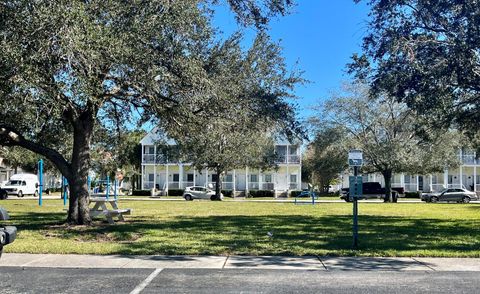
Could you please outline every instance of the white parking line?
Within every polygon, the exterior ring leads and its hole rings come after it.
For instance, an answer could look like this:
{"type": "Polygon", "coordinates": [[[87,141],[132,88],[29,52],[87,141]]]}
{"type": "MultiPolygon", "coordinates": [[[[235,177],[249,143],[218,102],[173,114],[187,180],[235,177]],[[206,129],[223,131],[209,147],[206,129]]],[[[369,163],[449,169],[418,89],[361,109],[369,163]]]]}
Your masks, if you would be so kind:
{"type": "Polygon", "coordinates": [[[159,269],[156,269],[141,283],[129,294],[138,294],[145,289],[145,287],[149,285],[152,280],[164,269],[160,268],[157,268],[159,269]]]}

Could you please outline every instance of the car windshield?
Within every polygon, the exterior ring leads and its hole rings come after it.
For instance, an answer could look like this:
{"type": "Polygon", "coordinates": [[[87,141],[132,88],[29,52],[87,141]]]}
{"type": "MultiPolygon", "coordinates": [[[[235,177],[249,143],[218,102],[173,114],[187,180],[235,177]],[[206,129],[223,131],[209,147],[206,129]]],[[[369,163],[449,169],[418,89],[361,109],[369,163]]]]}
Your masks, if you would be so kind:
{"type": "Polygon", "coordinates": [[[442,194],[448,191],[449,189],[448,190],[447,188],[442,190],[438,193],[442,194]]]}
{"type": "Polygon", "coordinates": [[[11,180],[5,185],[10,186],[20,186],[22,185],[22,181],[18,180],[11,180]]]}

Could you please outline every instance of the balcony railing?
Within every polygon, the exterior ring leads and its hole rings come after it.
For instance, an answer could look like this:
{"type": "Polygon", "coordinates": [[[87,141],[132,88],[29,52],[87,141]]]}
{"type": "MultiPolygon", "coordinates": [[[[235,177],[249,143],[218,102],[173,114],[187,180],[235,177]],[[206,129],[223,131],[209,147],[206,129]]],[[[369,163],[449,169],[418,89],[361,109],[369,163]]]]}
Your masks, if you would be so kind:
{"type": "Polygon", "coordinates": [[[460,161],[464,164],[471,165],[480,165],[480,160],[478,159],[476,159],[474,155],[461,155],[463,156],[458,156],[460,157],[460,161]]]}
{"type": "Polygon", "coordinates": [[[147,154],[143,154],[142,159],[142,163],[148,163],[152,164],[155,163],[159,164],[174,163],[179,163],[179,160],[177,159],[169,159],[161,155],[147,154]]]}
{"type": "Polygon", "coordinates": [[[291,182],[290,184],[289,182],[289,189],[292,190],[299,190],[300,188],[299,184],[295,182],[291,182]]]}
{"type": "Polygon", "coordinates": [[[300,156],[298,155],[287,155],[289,156],[283,155],[278,155],[276,161],[277,164],[282,164],[291,163],[296,164],[300,163],[300,156]]]}

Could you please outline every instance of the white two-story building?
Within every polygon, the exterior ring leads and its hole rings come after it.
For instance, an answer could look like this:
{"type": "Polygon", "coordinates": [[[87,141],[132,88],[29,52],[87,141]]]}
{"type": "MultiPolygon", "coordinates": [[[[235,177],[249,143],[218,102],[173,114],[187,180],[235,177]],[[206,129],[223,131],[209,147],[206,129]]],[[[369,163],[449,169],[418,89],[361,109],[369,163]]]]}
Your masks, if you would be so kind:
{"type": "MultiPolygon", "coordinates": [[[[215,185],[217,174],[210,170],[196,170],[190,163],[182,162],[175,158],[169,158],[162,153],[158,144],[167,144],[171,146],[175,145],[174,140],[163,139],[161,134],[156,127],[141,140],[142,150],[142,181],[141,186],[143,190],[149,190],[155,188],[168,194],[168,189],[183,189],[188,186],[207,186],[210,184],[215,185]]],[[[288,191],[301,189],[301,156],[299,144],[291,144],[287,141],[278,141],[275,146],[275,152],[278,154],[277,161],[278,168],[274,170],[264,171],[247,167],[229,171],[222,177],[222,190],[232,190],[234,196],[245,195],[246,192],[254,190],[267,190],[274,191],[276,195],[286,195],[288,191]]]]}
{"type": "MultiPolygon", "coordinates": [[[[393,175],[392,183],[392,187],[403,187],[406,192],[437,192],[445,188],[465,188],[472,191],[480,192],[480,160],[474,150],[459,150],[458,154],[461,165],[457,168],[445,168],[444,173],[436,173],[424,175],[420,174],[413,174],[398,173],[393,175]]],[[[382,175],[376,174],[367,174],[363,176],[363,182],[372,181],[379,182],[384,186],[384,180],[382,175]]],[[[342,182],[344,187],[348,187],[348,175],[344,175],[342,182]]]]}

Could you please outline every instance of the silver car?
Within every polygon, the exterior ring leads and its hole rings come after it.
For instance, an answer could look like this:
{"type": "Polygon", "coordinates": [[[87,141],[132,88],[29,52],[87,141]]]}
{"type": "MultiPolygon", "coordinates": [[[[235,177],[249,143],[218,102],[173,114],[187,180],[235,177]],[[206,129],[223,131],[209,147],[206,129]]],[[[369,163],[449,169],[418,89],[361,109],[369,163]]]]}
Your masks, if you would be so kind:
{"type": "Polygon", "coordinates": [[[436,193],[428,193],[422,194],[421,199],[427,202],[437,202],[442,201],[451,202],[468,203],[472,200],[478,200],[478,197],[476,193],[463,188],[448,188],[436,193]]]}
{"type": "MultiPolygon", "coordinates": [[[[208,188],[200,186],[193,186],[189,187],[186,187],[183,193],[183,198],[184,196],[185,200],[190,201],[194,199],[206,199],[215,200],[215,191],[212,190],[208,188]]],[[[220,200],[223,200],[223,194],[220,194],[220,200]]]]}

